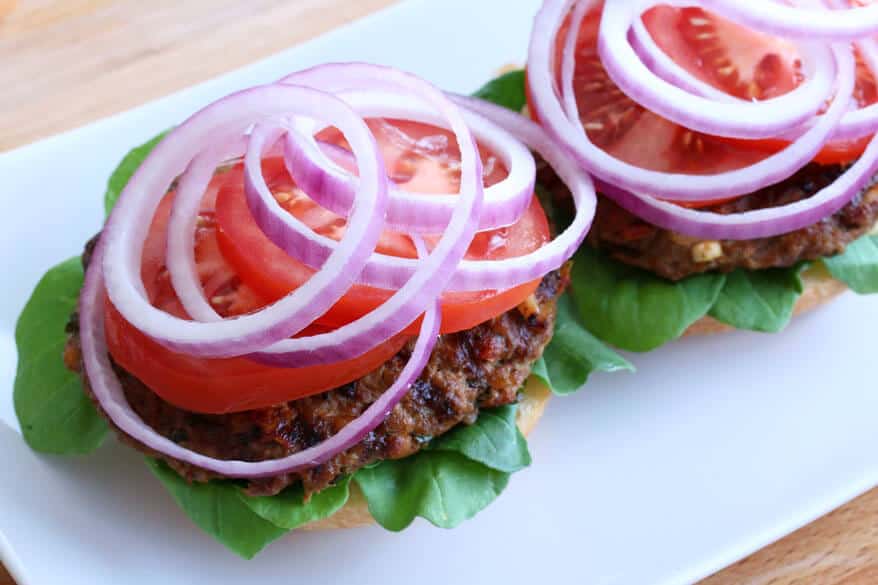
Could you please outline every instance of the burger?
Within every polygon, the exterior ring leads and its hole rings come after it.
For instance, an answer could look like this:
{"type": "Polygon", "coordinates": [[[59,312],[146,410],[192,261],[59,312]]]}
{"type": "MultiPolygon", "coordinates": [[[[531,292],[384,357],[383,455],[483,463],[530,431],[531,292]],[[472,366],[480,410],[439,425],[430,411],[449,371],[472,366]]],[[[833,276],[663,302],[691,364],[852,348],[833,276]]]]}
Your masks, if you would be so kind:
{"type": "Polygon", "coordinates": [[[449,96],[410,74],[370,64],[327,64],[221,99],[127,155],[108,182],[106,224],[80,255],[48,271],[25,308],[17,328],[19,363],[14,398],[24,437],[35,450],[59,454],[87,453],[99,445],[109,429],[145,457],[151,469],[194,523],[239,554],[248,558],[291,529],[340,528],[376,521],[389,530],[402,530],[417,516],[450,529],[480,511],[502,492],[513,473],[531,464],[525,435],[534,427],[551,393],[548,383],[565,393],[580,387],[591,370],[625,367],[624,361],[586,332],[565,294],[570,278],[570,258],[583,240],[595,210],[592,180],[534,123],[489,101],[449,96]],[[535,192],[536,164],[530,148],[555,165],[575,201],[573,219],[562,227],[551,224],[535,192]],[[565,332],[554,353],[545,351],[556,328],[565,332]],[[572,376],[564,361],[579,356],[582,364],[572,376]],[[585,369],[596,347],[604,358],[585,369]]]}
{"type": "MultiPolygon", "coordinates": [[[[873,186],[878,165],[878,109],[876,33],[878,7],[848,6],[846,2],[789,4],[731,0],[696,1],[680,7],[654,3],[546,0],[536,18],[527,65],[528,112],[597,180],[599,208],[586,245],[576,257],[571,293],[589,330],[614,346],[634,351],[649,351],[683,335],[738,329],[775,333],[785,328],[791,317],[829,301],[847,289],[863,294],[878,292],[878,248],[874,230],[878,214],[878,190],[873,186]]],[[[550,168],[540,178],[563,206],[565,186],[554,181],[550,168]]]]}

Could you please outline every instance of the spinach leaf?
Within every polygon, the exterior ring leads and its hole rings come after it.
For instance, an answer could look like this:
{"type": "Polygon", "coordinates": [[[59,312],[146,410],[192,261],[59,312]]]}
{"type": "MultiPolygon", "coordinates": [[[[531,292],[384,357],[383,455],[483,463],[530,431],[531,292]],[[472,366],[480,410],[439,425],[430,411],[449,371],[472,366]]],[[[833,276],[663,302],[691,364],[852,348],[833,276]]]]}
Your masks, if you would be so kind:
{"type": "Polygon", "coordinates": [[[507,73],[489,82],[473,94],[474,96],[517,112],[521,111],[527,102],[525,86],[525,70],[516,70],[507,73]]]}
{"type": "Polygon", "coordinates": [[[571,294],[587,328],[599,338],[619,348],[640,352],[650,351],[682,335],[689,326],[708,313],[716,301],[726,280],[724,275],[712,274],[693,276],[677,283],[670,282],[646,271],[618,262],[584,245],[576,255],[573,269],[571,294]]]}
{"type": "Polygon", "coordinates": [[[515,424],[516,406],[508,406],[498,409],[483,411],[476,423],[470,426],[461,425],[434,441],[429,447],[414,455],[400,460],[385,460],[376,465],[358,471],[353,477],[366,498],[371,515],[386,529],[396,531],[404,529],[419,515],[438,527],[451,528],[472,517],[493,501],[504,489],[511,473],[529,465],[530,457],[525,440],[515,424]]]}
{"type": "Polygon", "coordinates": [[[711,317],[739,329],[773,333],[781,331],[786,327],[792,317],[794,307],[803,290],[801,274],[807,265],[804,264],[796,268],[788,268],[761,270],[755,271],[739,269],[727,275],[726,283],[710,312],[711,317]]]}
{"type": "Polygon", "coordinates": [[[533,374],[539,378],[557,395],[569,395],[583,388],[592,372],[634,371],[634,366],[628,361],[590,333],[583,325],[572,301],[566,293],[559,300],[554,336],[546,348],[541,359],[535,363],[532,370],[533,374]]]}
{"type": "Polygon", "coordinates": [[[457,452],[492,469],[510,473],[520,470],[530,465],[531,459],[526,440],[516,425],[517,407],[509,405],[498,408],[484,411],[480,414],[477,424],[460,426],[451,433],[441,436],[430,445],[430,449],[437,451],[457,452]]]}
{"type": "Polygon", "coordinates": [[[231,482],[226,481],[203,483],[189,483],[164,463],[147,458],[148,466],[169,492],[182,510],[197,526],[236,553],[247,559],[252,558],[268,544],[286,533],[286,529],[277,526],[257,514],[240,498],[240,489],[231,482]]]}
{"type": "Polygon", "coordinates": [[[433,450],[426,450],[401,460],[387,460],[376,466],[359,470],[354,477],[367,501],[370,512],[380,525],[389,530],[398,531],[405,529],[419,515],[438,527],[452,528],[472,517],[493,501],[506,487],[509,477],[508,473],[492,469],[457,452],[433,450]]]}
{"type": "Polygon", "coordinates": [[[867,235],[850,244],[843,254],[822,260],[834,278],[843,282],[857,294],[871,294],[878,293],[878,236],[867,235]]]}
{"type": "Polygon", "coordinates": [[[130,179],[139,167],[143,161],[151,152],[169,131],[165,131],[127,153],[110,177],[104,197],[105,209],[106,214],[109,215],[116,202],[130,179]]]}
{"type": "Polygon", "coordinates": [[[83,391],[80,376],[66,369],[62,358],[67,337],[65,327],[71,314],[75,310],[83,280],[83,273],[79,257],[69,259],[48,271],[39,282],[18,320],[15,336],[18,353],[18,364],[13,393],[15,410],[25,439],[30,447],[39,452],[61,454],[79,454],[91,452],[100,445],[108,430],[107,425],[83,391]]]}
{"type": "Polygon", "coordinates": [[[239,497],[254,513],[276,526],[287,529],[294,529],[310,522],[330,517],[348,502],[350,477],[345,477],[335,485],[313,495],[308,502],[304,502],[304,491],[301,485],[293,486],[274,496],[256,497],[239,492],[239,497]]]}

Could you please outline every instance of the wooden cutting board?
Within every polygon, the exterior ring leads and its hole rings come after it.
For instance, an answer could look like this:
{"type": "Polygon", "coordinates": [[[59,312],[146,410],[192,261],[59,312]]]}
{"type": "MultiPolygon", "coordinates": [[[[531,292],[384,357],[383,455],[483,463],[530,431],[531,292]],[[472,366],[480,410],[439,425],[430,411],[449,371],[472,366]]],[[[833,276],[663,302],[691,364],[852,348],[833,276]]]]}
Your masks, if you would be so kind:
{"type": "MultiPolygon", "coordinates": [[[[394,0],[153,0],[23,0],[13,9],[15,0],[0,0],[0,110],[3,122],[0,131],[0,151],[7,150],[132,107],[267,56],[391,4],[394,0]]],[[[704,585],[878,584],[878,488],[824,518],[704,581],[704,585]]],[[[0,566],[0,585],[15,585],[10,576],[0,566]]]]}

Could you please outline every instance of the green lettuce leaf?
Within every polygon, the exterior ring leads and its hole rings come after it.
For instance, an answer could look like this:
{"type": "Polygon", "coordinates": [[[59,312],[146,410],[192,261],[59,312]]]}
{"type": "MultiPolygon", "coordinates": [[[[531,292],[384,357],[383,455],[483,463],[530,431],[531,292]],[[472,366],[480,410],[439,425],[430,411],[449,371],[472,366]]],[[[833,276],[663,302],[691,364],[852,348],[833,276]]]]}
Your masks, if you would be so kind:
{"type": "Polygon", "coordinates": [[[600,372],[635,371],[633,365],[598,339],[583,326],[572,300],[565,294],[559,300],[554,336],[546,348],[542,357],[533,365],[532,373],[540,379],[557,395],[569,395],[581,389],[586,383],[591,373],[600,372]]]}
{"type": "Polygon", "coordinates": [[[509,473],[495,470],[455,452],[427,450],[401,460],[385,461],[376,466],[358,471],[354,478],[366,498],[370,512],[379,524],[388,530],[399,531],[409,526],[416,516],[421,516],[436,526],[443,528],[452,528],[469,519],[486,507],[501,493],[508,483],[509,473]]]}
{"type": "Polygon", "coordinates": [[[304,502],[304,491],[301,485],[293,486],[274,496],[257,497],[249,496],[239,490],[239,497],[254,513],[276,526],[286,529],[294,529],[313,521],[320,520],[331,516],[344,506],[348,502],[350,477],[345,477],[335,485],[313,495],[308,502],[304,502]]]}
{"type": "Polygon", "coordinates": [[[108,216],[131,177],[136,171],[144,160],[169,131],[165,131],[147,142],[131,150],[121,161],[110,177],[104,197],[105,211],[108,216]]]}
{"type": "Polygon", "coordinates": [[[430,446],[415,455],[399,460],[385,460],[376,465],[358,471],[353,477],[366,498],[370,512],[379,524],[389,530],[398,531],[404,529],[419,515],[440,528],[453,528],[482,510],[500,494],[507,484],[511,473],[529,465],[531,458],[524,438],[515,424],[516,406],[483,411],[475,424],[470,426],[462,425],[435,440],[430,446]]]}
{"type": "Polygon", "coordinates": [[[18,320],[15,336],[18,353],[18,365],[13,392],[14,406],[25,440],[31,448],[39,452],[61,454],[81,454],[90,452],[99,447],[109,428],[84,392],[78,375],[66,369],[62,358],[67,337],[65,327],[76,306],[83,279],[83,272],[79,257],[69,259],[48,271],[39,282],[18,320]]]}
{"type": "Polygon", "coordinates": [[[527,104],[525,85],[525,70],[516,70],[507,73],[489,82],[473,94],[474,96],[518,112],[527,104]]]}
{"type": "Polygon", "coordinates": [[[773,333],[781,331],[786,327],[792,317],[794,306],[803,291],[803,284],[801,274],[807,265],[803,264],[797,268],[789,268],[752,271],[740,269],[728,274],[725,285],[709,313],[715,319],[739,329],[773,333]]]}
{"type": "Polygon", "coordinates": [[[480,463],[492,469],[509,473],[518,471],[530,465],[531,459],[526,440],[516,425],[516,406],[510,405],[483,411],[475,425],[461,426],[454,431],[437,439],[429,448],[435,451],[457,452],[471,460],[480,463]]]}
{"type": "Polygon", "coordinates": [[[696,321],[706,315],[716,301],[725,283],[725,275],[708,274],[691,277],[677,283],[670,282],[646,271],[618,262],[584,245],[576,255],[572,275],[571,293],[587,328],[599,338],[619,348],[639,352],[649,351],[677,338],[696,321]]]}
{"type": "Polygon", "coordinates": [[[859,294],[871,294],[878,293],[878,236],[867,235],[849,245],[843,254],[822,260],[834,278],[843,282],[852,290],[859,294]]]}
{"type": "Polygon", "coordinates": [[[257,514],[240,496],[240,489],[232,482],[226,481],[203,483],[189,483],[178,474],[163,463],[152,459],[147,459],[148,466],[169,492],[182,510],[197,526],[236,553],[247,559],[252,558],[268,544],[286,533],[286,529],[277,526],[257,514]]]}

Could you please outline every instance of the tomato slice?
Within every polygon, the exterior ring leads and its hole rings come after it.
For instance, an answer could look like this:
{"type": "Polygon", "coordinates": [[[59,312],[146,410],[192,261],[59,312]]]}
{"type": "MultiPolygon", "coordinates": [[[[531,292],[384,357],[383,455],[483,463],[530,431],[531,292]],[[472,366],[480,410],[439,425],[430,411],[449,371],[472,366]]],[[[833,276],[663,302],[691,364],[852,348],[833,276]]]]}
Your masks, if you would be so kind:
{"type": "MultiPolygon", "coordinates": [[[[165,400],[183,409],[205,413],[226,413],[266,407],[321,392],[359,379],[393,357],[406,342],[408,336],[400,335],[358,358],[340,363],[293,369],[268,367],[245,358],[225,359],[203,359],[176,353],[167,349],[128,323],[108,300],[105,311],[108,348],[115,361],[165,400]]],[[[215,309],[224,316],[245,314],[265,306],[266,300],[241,280],[220,252],[214,215],[214,202],[220,186],[235,175],[225,172],[214,177],[204,198],[198,221],[195,250],[197,267],[206,295],[215,309]]],[[[172,198],[171,194],[161,203],[153,220],[144,246],[141,275],[151,304],[181,318],[189,318],[173,291],[165,264],[165,245],[172,198]]],[[[311,327],[302,334],[314,334],[328,329],[311,327]]]]}
{"type": "MultiPolygon", "coordinates": [[[[303,284],[315,271],[292,258],[269,240],[256,224],[247,206],[243,191],[242,170],[238,167],[232,171],[217,198],[217,220],[220,226],[219,242],[224,254],[244,282],[270,301],[278,300],[303,284]]],[[[456,192],[459,187],[459,152],[451,135],[438,128],[406,121],[373,119],[368,122],[379,143],[391,178],[411,190],[426,193],[456,192]]],[[[538,249],[551,239],[547,218],[536,197],[521,219],[513,226],[478,234],[468,250],[467,259],[495,260],[524,255],[538,249]]],[[[513,308],[534,292],[539,280],[504,291],[483,291],[467,293],[448,293],[442,296],[442,333],[449,333],[469,329],[513,308]]],[[[337,240],[344,234],[344,219],[319,206],[295,187],[280,158],[270,158],[263,161],[263,173],[267,183],[281,205],[317,232],[337,240]]],[[[393,291],[360,285],[356,285],[316,322],[322,326],[337,327],[348,323],[370,312],[390,297],[393,291]]],[[[386,230],[382,235],[377,247],[378,252],[399,257],[416,258],[417,253],[409,237],[386,230]]],[[[493,155],[482,151],[486,186],[504,179],[507,171],[493,155]]],[[[404,333],[416,334],[419,325],[416,321],[404,333]]],[[[328,132],[320,137],[326,140],[338,140],[338,136],[328,132]]],[[[427,238],[429,247],[437,238],[427,238]]]]}
{"type": "Polygon", "coordinates": [[[268,407],[342,386],[364,376],[392,358],[405,344],[406,336],[399,336],[356,359],[340,363],[291,369],[266,367],[245,358],[223,359],[200,359],[169,351],[128,323],[108,301],[106,311],[107,340],[114,360],[162,398],[180,408],[195,412],[220,414],[268,407]]]}

